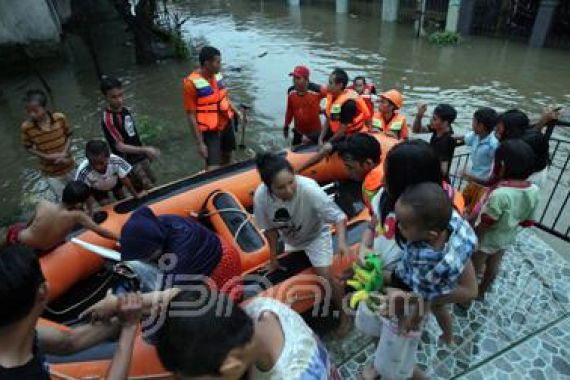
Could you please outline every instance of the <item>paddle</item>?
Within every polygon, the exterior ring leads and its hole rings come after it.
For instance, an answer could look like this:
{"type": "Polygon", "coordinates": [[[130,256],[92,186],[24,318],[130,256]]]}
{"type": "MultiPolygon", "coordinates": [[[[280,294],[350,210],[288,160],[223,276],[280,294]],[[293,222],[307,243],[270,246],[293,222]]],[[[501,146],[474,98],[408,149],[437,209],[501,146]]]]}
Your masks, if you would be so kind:
{"type": "Polygon", "coordinates": [[[89,243],[77,238],[72,238],[71,241],[72,242],[91,252],[99,255],[107,259],[118,262],[121,261],[121,255],[118,251],[97,245],[89,243]]]}

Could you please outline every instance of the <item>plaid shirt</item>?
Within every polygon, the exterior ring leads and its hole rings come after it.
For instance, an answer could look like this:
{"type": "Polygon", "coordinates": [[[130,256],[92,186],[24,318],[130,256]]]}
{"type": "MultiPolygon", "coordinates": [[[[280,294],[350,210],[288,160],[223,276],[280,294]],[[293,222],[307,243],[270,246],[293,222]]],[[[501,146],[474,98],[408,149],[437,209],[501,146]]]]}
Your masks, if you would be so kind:
{"type": "Polygon", "coordinates": [[[413,242],[405,245],[402,259],[395,270],[395,274],[416,293],[420,295],[427,300],[431,300],[441,295],[450,293],[456,286],[460,275],[475,249],[477,244],[477,238],[471,226],[454,210],[448,227],[450,234],[449,238],[444,247],[441,251],[436,250],[425,242],[413,242]]]}

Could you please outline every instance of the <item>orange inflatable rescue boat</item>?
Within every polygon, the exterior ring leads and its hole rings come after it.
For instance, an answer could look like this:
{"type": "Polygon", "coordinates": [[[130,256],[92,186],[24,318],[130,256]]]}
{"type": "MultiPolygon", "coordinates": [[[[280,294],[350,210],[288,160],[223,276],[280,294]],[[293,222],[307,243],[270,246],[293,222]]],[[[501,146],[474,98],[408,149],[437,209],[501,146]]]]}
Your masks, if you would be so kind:
{"type": "MultiPolygon", "coordinates": [[[[133,210],[144,205],[150,207],[155,214],[200,215],[205,224],[235,246],[240,252],[244,285],[244,303],[259,295],[276,298],[302,313],[309,310],[322,299],[322,289],[305,254],[297,252],[281,254],[280,261],[287,270],[267,273],[263,269],[269,258],[269,249],[263,233],[256,228],[251,219],[253,194],[260,182],[253,159],[216,170],[187,178],[156,188],[142,200],[129,199],[103,208],[99,215],[101,226],[119,233],[133,210]]],[[[88,307],[102,298],[108,289],[117,287],[132,280],[113,271],[114,263],[72,242],[67,242],[39,259],[49,287],[50,302],[40,323],[64,330],[78,323],[77,316],[88,307]]],[[[302,174],[317,180],[348,216],[347,240],[350,245],[357,244],[365,228],[368,215],[361,198],[361,184],[350,181],[340,157],[333,155],[302,174]]],[[[104,378],[115,349],[115,342],[109,342],[69,357],[48,357],[53,379],[104,378]]],[[[161,379],[172,378],[161,365],[154,347],[146,343],[139,334],[135,343],[129,376],[136,379],[161,379]]],[[[317,151],[316,146],[304,146],[292,151],[283,152],[294,167],[298,167],[317,151]]],[[[79,231],[73,237],[90,244],[109,249],[116,249],[111,242],[87,231],[79,231]]],[[[373,134],[381,142],[383,155],[398,141],[380,134],[373,134]]],[[[350,259],[335,259],[334,268],[338,274],[352,264],[350,259]]]]}

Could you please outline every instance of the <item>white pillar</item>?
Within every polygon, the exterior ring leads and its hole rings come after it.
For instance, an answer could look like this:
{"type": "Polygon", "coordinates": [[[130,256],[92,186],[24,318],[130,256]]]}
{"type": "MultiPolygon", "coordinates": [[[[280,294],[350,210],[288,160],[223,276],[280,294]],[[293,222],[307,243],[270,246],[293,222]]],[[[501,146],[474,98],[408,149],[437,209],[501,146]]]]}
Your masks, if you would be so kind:
{"type": "Polygon", "coordinates": [[[336,13],[343,14],[349,13],[348,12],[348,4],[349,0],[336,0],[336,13]]]}
{"type": "Polygon", "coordinates": [[[389,22],[393,22],[397,21],[398,18],[399,0],[383,0],[382,3],[382,20],[385,21],[389,22]]]}
{"type": "Polygon", "coordinates": [[[461,0],[449,0],[448,7],[446,22],[446,26],[445,30],[449,32],[458,32],[458,26],[459,14],[461,6],[461,0]]]}
{"type": "Polygon", "coordinates": [[[300,0],[288,0],[289,5],[294,6],[300,6],[300,0]]]}

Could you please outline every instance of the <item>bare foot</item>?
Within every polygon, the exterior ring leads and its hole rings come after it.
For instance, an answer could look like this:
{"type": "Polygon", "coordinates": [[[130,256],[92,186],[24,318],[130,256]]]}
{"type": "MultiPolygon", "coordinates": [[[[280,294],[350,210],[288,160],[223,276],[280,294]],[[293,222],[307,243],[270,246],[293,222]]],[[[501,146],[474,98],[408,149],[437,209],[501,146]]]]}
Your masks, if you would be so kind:
{"type": "Polygon", "coordinates": [[[339,338],[343,338],[347,336],[350,331],[352,326],[350,318],[345,314],[341,311],[341,314],[339,326],[337,328],[334,332],[335,337],[339,338]]]}
{"type": "Polygon", "coordinates": [[[454,337],[452,333],[450,334],[442,333],[444,334],[440,335],[438,339],[438,343],[441,343],[449,346],[453,346],[455,345],[455,341],[454,337]]]}
{"type": "Polygon", "coordinates": [[[364,368],[363,372],[359,375],[359,379],[362,380],[374,380],[379,378],[379,375],[375,369],[374,366],[373,362],[371,362],[364,368]]]}

